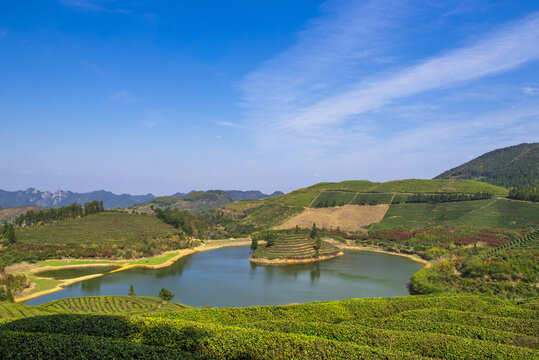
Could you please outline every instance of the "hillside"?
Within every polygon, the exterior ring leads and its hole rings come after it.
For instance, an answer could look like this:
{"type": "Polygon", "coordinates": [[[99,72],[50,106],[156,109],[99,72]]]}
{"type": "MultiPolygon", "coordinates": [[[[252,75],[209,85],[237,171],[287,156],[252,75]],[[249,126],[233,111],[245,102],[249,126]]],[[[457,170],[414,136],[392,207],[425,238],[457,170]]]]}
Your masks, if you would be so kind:
{"type": "Polygon", "coordinates": [[[358,211],[368,219],[360,219],[349,227],[342,227],[340,223],[332,226],[346,230],[357,231],[358,223],[360,227],[379,221],[383,216],[388,207],[370,207],[369,204],[389,204],[395,196],[406,197],[419,193],[426,197],[439,197],[440,193],[447,197],[474,196],[479,193],[487,193],[501,195],[507,195],[507,189],[482,182],[470,180],[427,180],[412,179],[379,183],[364,181],[347,181],[336,183],[321,183],[308,187],[296,190],[284,195],[260,200],[248,200],[228,204],[219,209],[203,215],[205,220],[216,227],[232,233],[245,234],[262,229],[276,227],[295,216],[304,212],[307,207],[313,216],[306,219],[301,218],[297,222],[293,221],[289,223],[291,227],[305,223],[310,225],[320,219],[318,215],[332,219],[331,212],[323,208],[318,209],[322,201],[323,207],[336,207],[348,205],[357,205],[353,210],[362,209],[358,211]],[[359,208],[363,203],[365,208],[359,208]],[[381,208],[385,209],[382,213],[381,208]]]}
{"type": "Polygon", "coordinates": [[[82,205],[87,202],[96,201],[103,201],[105,209],[110,209],[118,207],[125,207],[150,200],[154,198],[153,194],[139,195],[132,195],[126,194],[116,195],[111,192],[102,190],[85,193],[76,193],[69,191],[65,191],[59,190],[54,193],[47,191],[44,192],[34,188],[30,188],[24,191],[8,191],[0,190],[0,208],[13,207],[33,206],[50,207],[58,207],[67,206],[73,203],[78,203],[82,205]]]}
{"type": "Polygon", "coordinates": [[[186,210],[192,213],[199,213],[210,210],[215,209],[232,202],[232,200],[226,192],[218,190],[211,190],[209,191],[194,191],[184,195],[156,197],[150,201],[131,207],[128,209],[140,212],[152,213],[154,209],[159,208],[161,209],[170,208],[181,210],[186,210]]]}
{"type": "Polygon", "coordinates": [[[538,358],[539,308],[536,300],[510,301],[475,295],[438,295],[382,298],[353,299],[282,306],[204,309],[187,308],[165,302],[161,307],[158,299],[120,296],[68,299],[39,306],[0,303],[0,316],[5,322],[0,325],[0,357],[13,359],[44,358],[67,359],[78,357],[82,353],[87,358],[218,359],[420,359],[426,358],[453,359],[534,359],[538,358]]]}
{"type": "Polygon", "coordinates": [[[53,258],[57,259],[65,257],[74,258],[115,258],[119,257],[129,259],[136,257],[155,255],[167,250],[173,250],[187,246],[178,237],[178,230],[171,226],[150,215],[138,215],[114,212],[105,212],[68,220],[46,225],[18,228],[16,232],[17,242],[13,245],[0,247],[0,263],[7,265],[24,261],[38,261],[53,258]]]}
{"type": "Polygon", "coordinates": [[[469,179],[481,181],[500,186],[509,187],[515,187],[525,185],[539,179],[539,143],[524,144],[517,145],[495,150],[482,155],[457,167],[451,169],[435,177],[434,179],[469,179]]]}

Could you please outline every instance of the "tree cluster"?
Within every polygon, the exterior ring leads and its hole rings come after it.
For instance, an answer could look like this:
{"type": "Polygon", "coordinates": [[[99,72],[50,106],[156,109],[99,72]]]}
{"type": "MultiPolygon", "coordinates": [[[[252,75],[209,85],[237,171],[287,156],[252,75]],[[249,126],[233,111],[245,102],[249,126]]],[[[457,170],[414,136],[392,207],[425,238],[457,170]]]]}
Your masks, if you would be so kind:
{"type": "Polygon", "coordinates": [[[479,200],[490,199],[494,197],[492,193],[484,191],[486,192],[477,192],[472,194],[468,193],[446,193],[428,194],[418,193],[411,195],[402,194],[394,196],[393,203],[438,203],[449,202],[466,201],[479,200]]]}
{"type": "Polygon", "coordinates": [[[539,201],[539,180],[537,180],[527,185],[515,188],[511,188],[509,192],[509,198],[515,199],[535,202],[539,201]]]}
{"type": "Polygon", "coordinates": [[[16,234],[15,233],[15,229],[13,225],[14,224],[6,223],[2,226],[0,226],[0,239],[6,239],[9,244],[15,244],[17,240],[16,234]]]}
{"type": "Polygon", "coordinates": [[[208,225],[196,215],[190,213],[189,211],[176,209],[166,209],[164,210],[159,208],[154,211],[156,216],[161,220],[166,223],[173,226],[177,229],[181,230],[185,235],[190,236],[194,236],[203,237],[207,232],[208,225]]]}
{"type": "Polygon", "coordinates": [[[43,209],[38,211],[30,210],[16,218],[13,222],[18,226],[32,226],[32,225],[53,223],[59,221],[65,220],[98,213],[104,211],[104,206],[102,201],[95,200],[84,204],[84,207],[79,204],[75,203],[65,207],[43,209]]]}
{"type": "Polygon", "coordinates": [[[99,201],[95,200],[94,201],[88,202],[84,204],[84,207],[85,215],[89,215],[98,213],[104,211],[104,206],[103,201],[99,201]]]}

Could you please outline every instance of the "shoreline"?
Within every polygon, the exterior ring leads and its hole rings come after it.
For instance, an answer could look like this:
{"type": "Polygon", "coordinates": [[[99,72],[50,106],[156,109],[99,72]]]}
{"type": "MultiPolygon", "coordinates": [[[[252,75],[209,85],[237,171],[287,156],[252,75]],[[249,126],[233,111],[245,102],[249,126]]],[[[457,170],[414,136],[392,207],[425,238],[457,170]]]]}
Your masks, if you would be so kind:
{"type": "MultiPolygon", "coordinates": [[[[157,264],[127,263],[129,260],[109,260],[103,259],[104,262],[98,263],[98,259],[95,264],[80,264],[51,266],[51,265],[40,267],[36,266],[26,271],[20,272],[26,275],[33,275],[37,272],[68,268],[73,268],[97,266],[114,266],[115,262],[119,268],[107,272],[88,275],[76,278],[62,280],[52,288],[29,294],[25,294],[25,291],[15,297],[14,302],[20,303],[44,295],[56,292],[61,290],[65,287],[75,283],[94,278],[100,277],[106,274],[117,272],[134,268],[140,268],[157,269],[167,267],[171,265],[182,257],[196,253],[225,247],[246,246],[250,246],[250,240],[244,239],[236,240],[213,240],[208,244],[199,246],[195,248],[175,250],[160,254],[154,257],[159,257],[173,253],[177,254],[161,263],[157,264]]],[[[135,262],[143,261],[140,259],[136,259],[135,262]]],[[[42,279],[52,279],[44,277],[42,279]]],[[[148,258],[148,261],[153,258],[148,258]]]]}
{"type": "MultiPolygon", "coordinates": [[[[185,256],[204,251],[212,250],[226,247],[243,246],[249,246],[251,242],[247,239],[240,239],[236,240],[214,240],[205,245],[199,246],[195,248],[176,250],[160,254],[154,257],[155,258],[176,252],[174,256],[158,264],[130,263],[125,260],[109,260],[103,259],[101,263],[91,258],[97,263],[56,265],[56,266],[49,265],[40,267],[34,266],[26,271],[20,272],[26,275],[33,275],[37,272],[51,270],[67,268],[79,268],[95,266],[118,266],[119,268],[107,272],[88,275],[76,278],[61,280],[54,287],[33,293],[29,294],[22,293],[15,297],[14,302],[21,303],[34,298],[59,291],[65,287],[75,283],[99,277],[109,273],[113,273],[134,268],[140,268],[157,269],[170,266],[178,260],[185,256]]],[[[296,260],[292,259],[258,260],[249,258],[250,261],[259,265],[283,265],[307,263],[332,259],[340,256],[344,254],[342,250],[361,251],[366,251],[375,252],[405,257],[411,260],[422,264],[428,267],[433,266],[431,262],[421,258],[417,255],[397,253],[374,247],[339,244],[337,246],[341,251],[337,254],[333,256],[325,256],[314,259],[308,259],[296,260]]],[[[134,261],[136,262],[142,261],[140,258],[134,261]]],[[[73,259],[78,262],[81,259],[73,259]]],[[[44,277],[42,279],[52,279],[44,277]]],[[[148,258],[147,262],[152,258],[148,258]]]]}
{"type": "Polygon", "coordinates": [[[381,248],[374,247],[370,246],[364,246],[350,245],[340,244],[335,246],[341,249],[356,251],[364,251],[375,252],[404,257],[416,262],[423,264],[427,268],[431,267],[433,264],[429,261],[421,258],[417,255],[411,254],[406,254],[388,251],[381,248]]]}
{"type": "Polygon", "coordinates": [[[334,255],[322,256],[313,258],[303,259],[275,259],[255,258],[249,257],[249,261],[255,264],[260,265],[285,265],[298,264],[311,263],[326,260],[332,259],[343,255],[344,254],[343,250],[334,255]]]}

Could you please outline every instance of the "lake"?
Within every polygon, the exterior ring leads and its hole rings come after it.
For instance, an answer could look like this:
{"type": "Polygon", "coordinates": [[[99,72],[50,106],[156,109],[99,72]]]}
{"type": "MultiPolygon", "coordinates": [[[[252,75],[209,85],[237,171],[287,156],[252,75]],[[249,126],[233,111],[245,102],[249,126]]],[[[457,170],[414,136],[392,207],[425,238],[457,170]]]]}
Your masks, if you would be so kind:
{"type": "Polygon", "coordinates": [[[226,247],[219,249],[196,253],[182,258],[169,267],[158,269],[135,268],[106,275],[70,285],[60,291],[38,297],[27,301],[26,305],[37,305],[59,299],[70,297],[109,295],[126,295],[132,283],[138,296],[156,296],[161,288],[169,288],[175,295],[173,301],[199,307],[204,306],[224,307],[235,306],[274,305],[338,299],[366,297],[387,297],[408,295],[407,284],[411,275],[423,266],[407,258],[381,253],[362,251],[345,251],[344,255],[330,260],[315,263],[279,266],[264,266],[251,264],[248,258],[251,250],[247,247],[226,247]]]}

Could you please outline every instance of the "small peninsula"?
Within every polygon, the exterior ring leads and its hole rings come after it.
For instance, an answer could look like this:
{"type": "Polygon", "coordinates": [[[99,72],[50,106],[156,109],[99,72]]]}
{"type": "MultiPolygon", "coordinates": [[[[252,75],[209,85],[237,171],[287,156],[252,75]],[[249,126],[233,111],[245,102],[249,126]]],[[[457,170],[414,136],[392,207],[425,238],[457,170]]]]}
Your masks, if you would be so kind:
{"type": "Polygon", "coordinates": [[[307,263],[330,259],[343,255],[343,253],[339,248],[324,241],[317,237],[306,236],[305,234],[295,234],[291,235],[287,235],[276,238],[265,239],[266,245],[258,245],[257,239],[254,239],[252,245],[253,252],[249,259],[252,263],[260,264],[275,265],[284,264],[307,263]]]}

